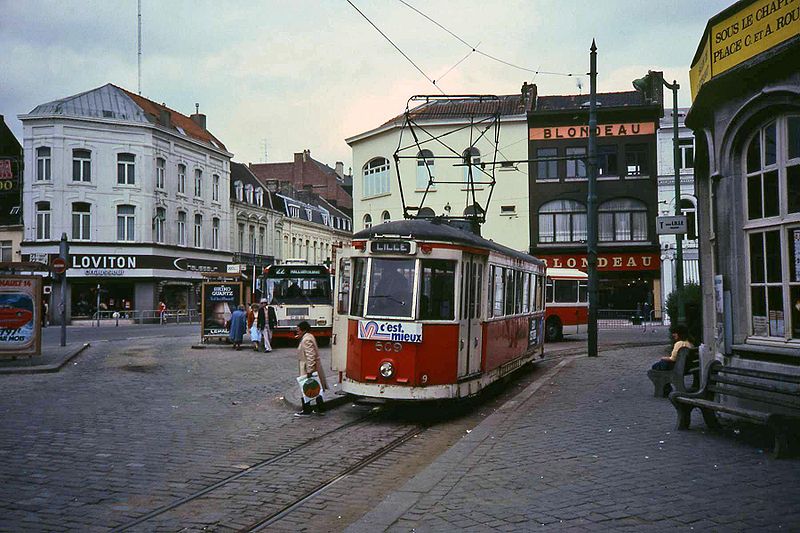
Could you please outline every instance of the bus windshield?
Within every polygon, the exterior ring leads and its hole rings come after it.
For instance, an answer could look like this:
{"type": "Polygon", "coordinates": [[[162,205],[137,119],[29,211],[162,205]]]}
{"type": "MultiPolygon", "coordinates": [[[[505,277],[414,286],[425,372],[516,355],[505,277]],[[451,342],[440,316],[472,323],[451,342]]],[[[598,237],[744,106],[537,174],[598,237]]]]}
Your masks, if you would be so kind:
{"type": "Polygon", "coordinates": [[[331,304],[330,282],[327,276],[315,278],[304,277],[266,278],[266,289],[270,305],[291,304],[331,304]]]}

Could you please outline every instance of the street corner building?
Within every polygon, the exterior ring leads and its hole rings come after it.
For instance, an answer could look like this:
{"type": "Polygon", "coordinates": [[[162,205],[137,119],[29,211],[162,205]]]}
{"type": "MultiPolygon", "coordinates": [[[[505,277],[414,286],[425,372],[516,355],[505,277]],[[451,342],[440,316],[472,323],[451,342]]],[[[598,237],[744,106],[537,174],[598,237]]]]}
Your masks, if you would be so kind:
{"type": "Polygon", "coordinates": [[[729,364],[800,375],[800,5],[797,1],[775,0],[739,1],[709,20],[693,60],[690,75],[693,103],[685,122],[696,134],[695,176],[698,202],[704,342],[729,364]]]}
{"type": "MultiPolygon", "coordinates": [[[[658,204],[657,132],[663,112],[661,97],[654,98],[636,91],[598,94],[598,125],[597,129],[598,163],[598,241],[599,304],[601,308],[628,312],[649,305],[656,311],[662,308],[660,245],[655,226],[658,204]]],[[[539,95],[528,112],[528,148],[530,161],[529,185],[531,253],[545,261],[550,268],[575,268],[586,271],[587,212],[588,178],[586,162],[589,132],[589,95],[543,96],[539,95]]]]}
{"type": "Polygon", "coordinates": [[[24,233],[21,248],[23,259],[47,263],[58,254],[61,235],[66,233],[71,247],[67,275],[69,289],[65,296],[68,320],[92,316],[96,309],[121,312],[156,310],[161,300],[172,310],[196,310],[202,272],[225,272],[229,259],[230,169],[231,152],[206,129],[206,116],[198,111],[189,117],[111,84],[35,107],[31,112],[18,116],[23,124],[25,162],[23,199],[24,233]]]}

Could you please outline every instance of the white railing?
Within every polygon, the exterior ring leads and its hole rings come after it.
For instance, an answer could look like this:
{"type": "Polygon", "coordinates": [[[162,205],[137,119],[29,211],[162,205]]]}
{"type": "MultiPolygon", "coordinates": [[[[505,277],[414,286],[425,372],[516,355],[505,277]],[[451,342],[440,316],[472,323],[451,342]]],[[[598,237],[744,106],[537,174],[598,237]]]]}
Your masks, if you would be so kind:
{"type": "Polygon", "coordinates": [[[164,312],[157,310],[139,310],[119,311],[106,310],[95,312],[91,317],[91,321],[98,326],[111,324],[115,325],[124,324],[187,324],[200,322],[200,313],[195,310],[168,310],[164,312]]]}

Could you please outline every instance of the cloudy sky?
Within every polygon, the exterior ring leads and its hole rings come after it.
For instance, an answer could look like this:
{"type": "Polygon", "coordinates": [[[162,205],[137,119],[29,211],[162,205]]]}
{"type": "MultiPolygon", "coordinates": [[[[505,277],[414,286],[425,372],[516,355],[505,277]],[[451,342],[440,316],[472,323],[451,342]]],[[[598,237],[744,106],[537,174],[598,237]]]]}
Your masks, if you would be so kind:
{"type": "MultiPolygon", "coordinates": [[[[588,78],[584,76],[581,90],[576,77],[533,73],[485,58],[411,8],[420,11],[484,53],[526,69],[582,75],[588,70],[588,49],[594,36],[598,44],[599,91],[631,90],[630,82],[654,68],[682,84],[681,105],[689,105],[688,68],[708,18],[731,4],[733,0],[425,0],[241,0],[215,1],[142,0],[142,95],[188,115],[194,112],[195,101],[208,117],[208,127],[241,162],[258,162],[267,161],[289,161],[293,153],[310,148],[313,157],[330,165],[339,160],[349,167],[352,153],[343,139],[372,128],[403,111],[410,95],[433,94],[439,91],[353,8],[354,4],[379,28],[437,85],[448,94],[510,94],[518,92],[523,81],[535,81],[541,95],[588,93],[588,78]]],[[[0,112],[20,140],[23,130],[17,117],[39,104],[88,90],[110,82],[137,91],[137,0],[0,0],[0,112]]]]}

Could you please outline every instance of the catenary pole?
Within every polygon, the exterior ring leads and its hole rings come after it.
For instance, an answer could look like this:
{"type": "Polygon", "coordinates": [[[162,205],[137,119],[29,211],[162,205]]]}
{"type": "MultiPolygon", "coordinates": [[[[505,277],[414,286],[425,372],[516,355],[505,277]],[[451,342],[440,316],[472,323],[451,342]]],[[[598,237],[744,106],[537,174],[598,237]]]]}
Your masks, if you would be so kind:
{"type": "Polygon", "coordinates": [[[589,118],[588,164],[587,231],[588,292],[589,299],[588,322],[588,357],[594,357],[598,356],[598,314],[597,243],[598,238],[597,199],[597,142],[596,135],[597,124],[596,55],[597,48],[594,39],[590,49],[590,95],[589,118]]]}
{"type": "MultiPolygon", "coordinates": [[[[680,200],[681,196],[680,181],[680,173],[681,159],[679,141],[678,110],[678,91],[680,87],[675,79],[671,85],[666,83],[664,84],[673,91],[673,151],[675,202],[675,215],[680,216],[681,212],[680,200]]],[[[683,293],[684,280],[683,279],[683,259],[682,246],[683,234],[676,234],[676,295],[678,311],[677,320],[678,324],[685,324],[686,320],[685,307],[685,299],[683,293]]]]}
{"type": "MultiPolygon", "coordinates": [[[[67,284],[67,273],[66,270],[61,274],[60,287],[61,296],[60,307],[60,321],[61,325],[60,338],[60,346],[66,346],[66,306],[67,284]]],[[[59,248],[59,257],[63,259],[66,265],[69,265],[69,246],[66,233],[62,233],[59,248]]]]}

